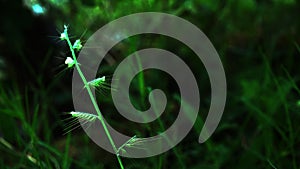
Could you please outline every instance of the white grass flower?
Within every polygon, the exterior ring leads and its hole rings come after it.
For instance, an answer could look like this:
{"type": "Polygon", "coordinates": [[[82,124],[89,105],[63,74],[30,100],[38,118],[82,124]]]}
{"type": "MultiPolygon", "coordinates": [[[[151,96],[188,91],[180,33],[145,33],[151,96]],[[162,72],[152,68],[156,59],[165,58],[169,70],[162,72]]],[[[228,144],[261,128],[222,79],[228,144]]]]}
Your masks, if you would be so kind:
{"type": "Polygon", "coordinates": [[[65,32],[63,32],[62,34],[61,32],[60,38],[61,40],[65,40],[66,38],[67,37],[65,32]]]}
{"type": "Polygon", "coordinates": [[[83,47],[80,40],[81,39],[77,39],[73,45],[73,49],[76,49],[78,51],[83,47]]]}
{"type": "Polygon", "coordinates": [[[68,36],[67,32],[68,28],[68,26],[66,25],[64,25],[64,32],[61,33],[60,38],[62,40],[67,40],[68,36]]]}
{"type": "Polygon", "coordinates": [[[65,64],[69,66],[67,67],[70,68],[74,66],[75,65],[75,61],[70,57],[67,57],[65,61],[65,64]]]}

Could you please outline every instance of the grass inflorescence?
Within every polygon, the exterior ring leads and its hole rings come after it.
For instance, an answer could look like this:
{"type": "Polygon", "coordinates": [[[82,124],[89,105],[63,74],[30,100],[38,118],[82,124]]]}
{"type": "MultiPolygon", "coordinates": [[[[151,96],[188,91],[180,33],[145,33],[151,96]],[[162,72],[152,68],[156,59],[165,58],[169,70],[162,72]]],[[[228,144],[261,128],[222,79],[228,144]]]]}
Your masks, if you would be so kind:
{"type": "MultiPolygon", "coordinates": [[[[65,64],[67,64],[69,68],[73,68],[77,70],[84,84],[84,87],[87,91],[94,107],[97,113],[97,117],[101,123],[105,131],[105,133],[108,138],[111,145],[112,146],[115,153],[118,154],[118,150],[112,138],[104,121],[102,115],[95,98],[94,97],[91,90],[91,87],[97,87],[101,85],[105,81],[105,77],[99,78],[96,79],[89,82],[86,79],[81,70],[80,65],[77,61],[77,56],[76,58],[75,50],[79,51],[82,47],[82,45],[80,39],[77,39],[74,44],[72,44],[68,35],[68,26],[64,25],[64,29],[63,33],[61,33],[60,39],[66,41],[68,45],[72,55],[72,58],[68,57],[66,59],[65,64]]],[[[96,116],[92,116],[92,115],[88,113],[76,112],[71,112],[70,114],[74,117],[88,121],[88,122],[96,120],[96,116]]],[[[119,163],[121,169],[125,169],[124,168],[123,164],[119,155],[116,155],[117,159],[119,163]]]]}

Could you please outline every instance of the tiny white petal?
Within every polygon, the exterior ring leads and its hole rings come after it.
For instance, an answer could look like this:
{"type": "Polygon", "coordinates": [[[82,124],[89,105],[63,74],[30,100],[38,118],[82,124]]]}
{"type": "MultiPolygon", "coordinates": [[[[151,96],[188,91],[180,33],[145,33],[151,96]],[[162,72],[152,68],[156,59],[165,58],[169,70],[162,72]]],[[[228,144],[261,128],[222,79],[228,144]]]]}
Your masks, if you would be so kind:
{"type": "Polygon", "coordinates": [[[65,61],[65,64],[73,64],[74,62],[74,61],[71,57],[67,57],[65,61]]]}
{"type": "Polygon", "coordinates": [[[80,50],[82,47],[82,45],[80,39],[78,39],[74,42],[73,46],[73,50],[74,49],[80,50]]]}
{"type": "Polygon", "coordinates": [[[65,33],[61,33],[60,39],[63,40],[66,38],[66,34],[65,33]]]}

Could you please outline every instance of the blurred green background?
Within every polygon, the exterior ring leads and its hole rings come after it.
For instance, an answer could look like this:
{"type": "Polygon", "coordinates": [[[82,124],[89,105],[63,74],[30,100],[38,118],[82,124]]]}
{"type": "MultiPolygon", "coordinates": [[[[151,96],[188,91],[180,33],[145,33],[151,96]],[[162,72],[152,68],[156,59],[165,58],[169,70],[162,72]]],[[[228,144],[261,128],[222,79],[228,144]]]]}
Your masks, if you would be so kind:
{"type": "MultiPolygon", "coordinates": [[[[185,45],[171,38],[155,35],[141,35],[131,37],[121,42],[110,51],[97,74],[107,76],[112,75],[116,67],[126,56],[140,49],[154,47],[166,49],[176,54],[188,64],[197,78],[201,96],[201,106],[196,123],[186,138],[172,150],[158,156],[144,159],[133,159],[123,158],[125,168],[132,169],[139,168],[148,169],[220,169],[231,168],[245,169],[262,168],[277,169],[300,169],[300,91],[299,87],[300,77],[299,65],[300,61],[300,22],[299,18],[300,2],[295,0],[229,0],[225,1],[217,0],[208,1],[204,0],[79,0],[12,0],[0,0],[0,157],[0,168],[60,168],[64,169],[89,168],[119,168],[116,157],[100,148],[89,139],[80,127],[65,135],[68,115],[63,112],[73,111],[71,88],[72,70],[66,70],[65,59],[71,55],[65,42],[60,41],[59,37],[64,25],[69,25],[69,32],[73,42],[80,37],[84,43],[97,30],[105,24],[119,17],[138,12],[147,12],[152,11],[168,13],[184,18],[199,27],[211,41],[220,55],[227,77],[228,94],[226,106],[222,119],[216,131],[208,141],[203,144],[197,142],[204,121],[210,105],[210,86],[207,73],[198,57],[185,45]]],[[[153,69],[141,73],[133,79],[130,90],[131,101],[137,109],[144,110],[149,107],[148,94],[151,89],[161,88],[168,97],[168,105],[160,119],[148,124],[140,124],[131,122],[119,115],[114,107],[109,90],[97,97],[99,106],[106,120],[116,129],[124,134],[144,137],[153,136],[172,125],[178,113],[180,97],[178,87],[175,82],[168,74],[153,69]]]]}

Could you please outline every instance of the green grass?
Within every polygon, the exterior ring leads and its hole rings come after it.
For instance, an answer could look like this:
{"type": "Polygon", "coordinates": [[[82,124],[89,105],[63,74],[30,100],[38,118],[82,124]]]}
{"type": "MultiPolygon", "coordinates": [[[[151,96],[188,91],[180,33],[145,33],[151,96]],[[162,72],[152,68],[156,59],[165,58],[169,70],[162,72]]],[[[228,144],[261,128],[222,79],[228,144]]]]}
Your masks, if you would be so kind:
{"type": "MultiPolygon", "coordinates": [[[[299,69],[300,57],[300,23],[297,19],[300,3],[292,0],[273,0],[262,2],[253,0],[239,1],[215,1],[193,0],[182,1],[168,0],[164,1],[156,0],[109,1],[105,0],[77,1],[68,2],[62,1],[39,1],[35,1],[45,9],[44,14],[36,15],[31,12],[31,4],[27,1],[25,7],[21,1],[9,1],[0,9],[2,25],[0,33],[0,168],[46,168],[79,169],[83,168],[106,169],[112,168],[141,169],[180,169],[184,168],[195,169],[230,169],[234,168],[250,169],[254,168],[263,169],[299,169],[300,128],[298,124],[300,117],[300,73],[299,69]],[[197,143],[210,105],[210,86],[208,76],[200,60],[183,44],[171,38],[153,35],[142,35],[131,37],[115,46],[106,57],[106,61],[97,72],[97,77],[104,77],[108,82],[115,69],[124,58],[135,51],[150,47],[164,48],[176,54],[188,64],[197,78],[201,99],[199,114],[193,128],[183,141],[171,150],[158,156],[141,159],[122,158],[122,162],[118,162],[119,157],[104,150],[91,141],[78,124],[79,120],[87,120],[87,126],[95,120],[94,116],[87,114],[62,113],[74,110],[71,95],[71,86],[72,70],[80,68],[76,61],[76,57],[86,39],[103,25],[119,17],[136,12],[159,11],[177,15],[186,19],[198,26],[209,38],[219,53],[225,69],[228,85],[228,98],[222,119],[216,131],[209,140],[202,144],[197,143]],[[57,35],[55,28],[60,28],[65,24],[69,24],[71,29],[68,44],[57,39],[66,39],[57,35]],[[73,38],[81,36],[80,42],[73,38]],[[68,62],[64,63],[69,56],[68,62]]],[[[164,91],[168,99],[166,110],[157,120],[146,124],[134,123],[123,117],[117,112],[109,92],[110,84],[103,84],[101,80],[86,82],[82,89],[87,91],[89,87],[98,88],[97,98],[93,103],[100,106],[96,121],[104,118],[113,127],[120,132],[130,136],[137,136],[120,147],[115,148],[116,152],[126,153],[126,148],[144,140],[138,138],[156,135],[171,126],[177,116],[179,106],[183,106],[184,112],[189,112],[189,103],[180,104],[180,93],[174,80],[165,73],[153,70],[147,70],[135,76],[130,87],[130,100],[137,109],[144,110],[149,107],[148,95],[151,90],[158,88],[164,91]],[[100,109],[104,117],[99,116],[100,109]]]]}

